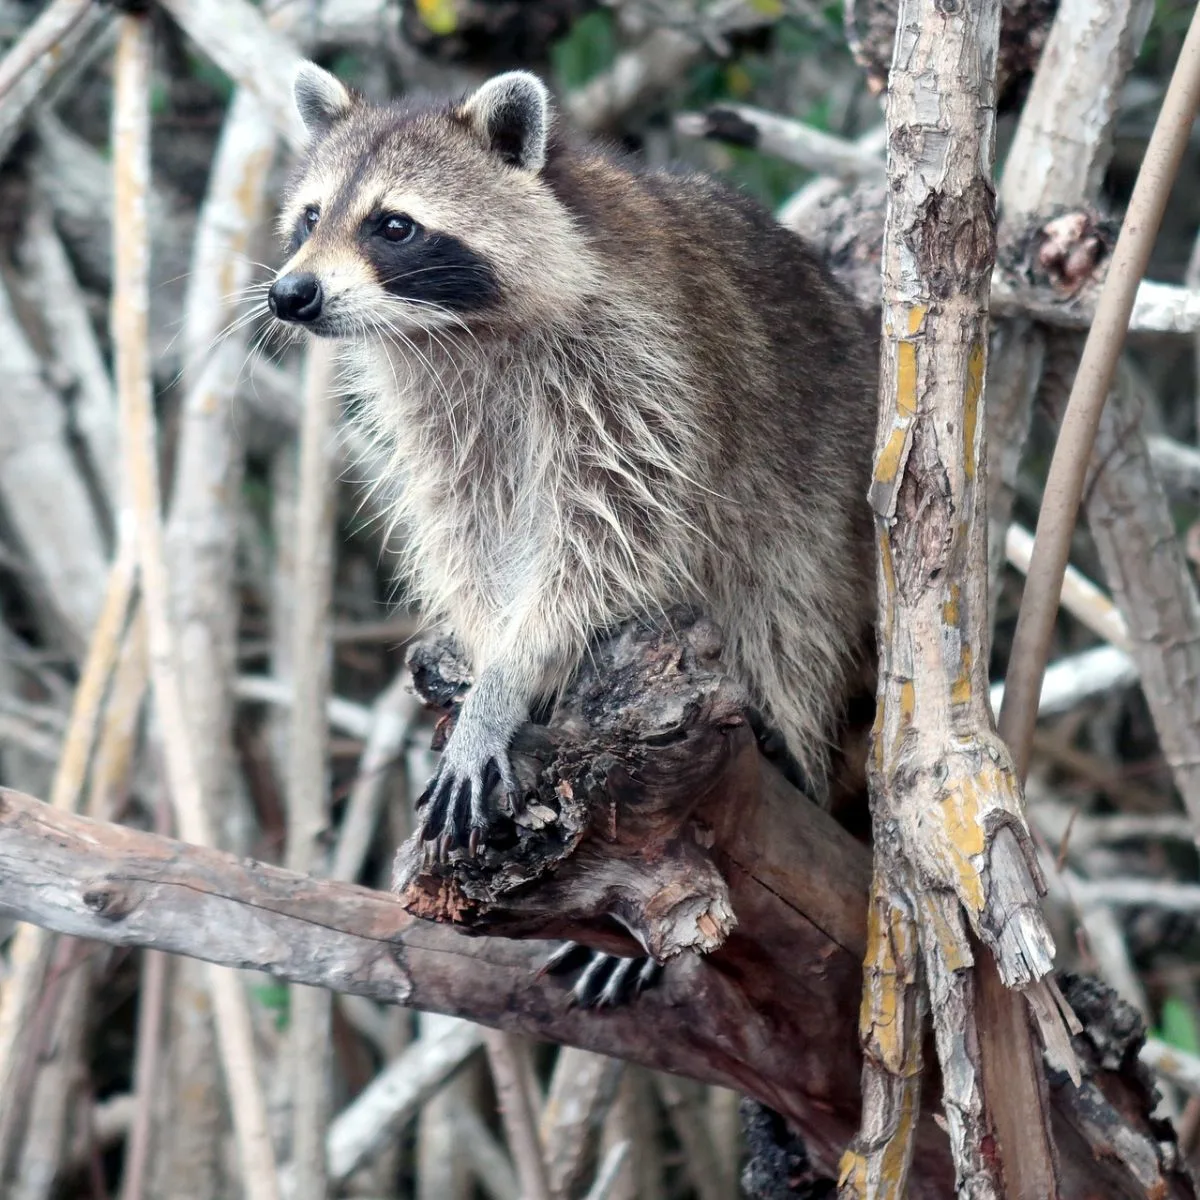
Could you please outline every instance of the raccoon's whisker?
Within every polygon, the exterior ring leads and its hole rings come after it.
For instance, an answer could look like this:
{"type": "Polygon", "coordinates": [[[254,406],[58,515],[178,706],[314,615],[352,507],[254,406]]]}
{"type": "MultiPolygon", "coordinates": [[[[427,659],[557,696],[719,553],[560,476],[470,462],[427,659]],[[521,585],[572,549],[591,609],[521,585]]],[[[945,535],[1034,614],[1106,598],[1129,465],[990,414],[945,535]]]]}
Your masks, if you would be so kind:
{"type": "Polygon", "coordinates": [[[388,335],[393,344],[399,348],[400,342],[415,356],[430,380],[437,388],[444,402],[450,425],[451,437],[457,453],[461,453],[462,445],[461,433],[455,418],[456,401],[433,363],[408,334],[398,327],[378,316],[374,318],[378,329],[388,335]]]}
{"type": "Polygon", "coordinates": [[[385,287],[425,274],[449,271],[464,272],[473,272],[486,275],[491,273],[487,266],[472,264],[436,264],[406,271],[392,277],[380,281],[381,285],[385,287]]]}
{"type": "Polygon", "coordinates": [[[153,286],[153,290],[157,290],[182,280],[190,278],[193,272],[189,270],[180,273],[175,276],[159,281],[153,286]]]}
{"type": "MultiPolygon", "coordinates": [[[[444,318],[450,323],[454,330],[464,332],[474,345],[479,355],[477,362],[481,362],[485,357],[474,332],[460,315],[447,308],[432,301],[406,298],[401,303],[431,310],[444,318]]],[[[425,332],[432,332],[426,327],[425,332]]]]}
{"type": "Polygon", "coordinates": [[[279,264],[272,265],[252,258],[244,254],[238,253],[232,256],[240,263],[256,267],[274,276],[279,271],[279,264]]]}
{"type": "Polygon", "coordinates": [[[262,355],[265,345],[272,335],[271,323],[264,323],[262,327],[255,332],[248,342],[242,366],[234,386],[242,384],[243,378],[249,378],[248,370],[252,360],[262,355]]]}
{"type": "Polygon", "coordinates": [[[216,334],[200,354],[195,365],[199,370],[208,365],[214,355],[233,335],[250,326],[256,321],[269,317],[267,312],[254,309],[235,318],[216,334]]]}
{"type": "Polygon", "coordinates": [[[229,304],[239,302],[244,302],[251,299],[265,298],[271,287],[270,281],[260,281],[247,284],[219,297],[221,304],[229,304]]]}

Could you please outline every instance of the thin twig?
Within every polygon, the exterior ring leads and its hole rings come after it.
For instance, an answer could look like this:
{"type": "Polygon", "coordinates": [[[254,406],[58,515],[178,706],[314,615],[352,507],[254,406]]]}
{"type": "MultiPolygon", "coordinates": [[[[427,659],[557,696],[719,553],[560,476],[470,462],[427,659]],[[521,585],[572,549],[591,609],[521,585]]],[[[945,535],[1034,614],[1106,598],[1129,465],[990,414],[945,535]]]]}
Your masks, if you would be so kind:
{"type": "Polygon", "coordinates": [[[134,1084],[136,1107],[124,1158],[120,1200],[142,1200],[145,1191],[153,1117],[152,1100],[157,1087],[167,983],[168,957],[157,951],[148,951],[143,955],[141,983],[139,992],[134,1084]]]}
{"type": "MultiPolygon", "coordinates": [[[[297,511],[297,547],[293,578],[296,599],[292,627],[293,704],[291,711],[287,790],[287,867],[300,873],[312,873],[321,861],[321,840],[328,825],[328,727],[325,712],[330,689],[331,663],[330,619],[335,529],[334,434],[337,406],[331,382],[332,353],[324,343],[315,342],[309,347],[300,448],[300,493],[297,511]]],[[[296,1200],[324,1200],[327,1191],[325,1138],[330,1106],[330,993],[315,989],[292,987],[289,1058],[293,1069],[292,1148],[296,1200]]]]}
{"type": "Polygon", "coordinates": [[[489,1029],[483,1032],[501,1113],[522,1188],[523,1200],[552,1200],[543,1152],[520,1058],[511,1034],[489,1029]]]}
{"type": "Polygon", "coordinates": [[[72,425],[81,435],[87,447],[90,468],[99,484],[113,520],[120,502],[120,469],[116,403],[111,380],[88,310],[86,298],[44,197],[37,202],[26,224],[21,250],[31,277],[32,290],[39,303],[53,356],[71,373],[75,396],[71,408],[72,425]]]}
{"type": "MultiPolygon", "coordinates": [[[[1108,596],[1074,567],[1067,565],[1062,582],[1060,604],[1111,645],[1127,653],[1132,649],[1129,634],[1124,618],[1108,596]]],[[[1029,570],[1034,544],[1034,536],[1022,527],[1014,524],[1009,526],[1005,547],[1007,562],[1024,573],[1029,570]]]]}
{"type": "MultiPolygon", "coordinates": [[[[374,722],[371,708],[336,696],[328,700],[326,710],[327,719],[334,728],[353,737],[365,740],[370,737],[374,722]]],[[[294,701],[292,688],[285,682],[264,676],[240,676],[235,683],[235,693],[239,699],[266,703],[286,708],[291,706],[294,701]]]]}
{"type": "Polygon", "coordinates": [[[1144,158],[1122,226],[1062,423],[1041,504],[1034,550],[1012,646],[1004,699],[998,723],[1022,778],[1027,774],[1037,713],[1037,699],[1049,650],[1071,539],[1102,408],[1108,394],[1124,341],[1138,283],[1145,271],[1170,190],[1183,153],[1200,98],[1200,8],[1193,17],[1144,158]]]}
{"type": "MultiPolygon", "coordinates": [[[[62,811],[77,811],[110,677],[118,657],[136,576],[136,548],[132,528],[126,525],[110,572],[100,616],[96,624],[73,701],[69,725],[63,741],[51,793],[51,805],[62,811]]],[[[43,988],[54,938],[40,927],[23,925],[16,930],[9,954],[11,973],[0,993],[0,1095],[13,1095],[13,1080],[24,1055],[29,1052],[28,1022],[43,988]]],[[[17,1114],[17,1106],[0,1106],[0,1163],[7,1160],[7,1149],[17,1114]]]]}
{"type": "Polygon", "coordinates": [[[700,1200],[722,1200],[723,1188],[703,1105],[699,1101],[699,1094],[694,1084],[663,1074],[654,1075],[654,1083],[673,1127],[684,1148],[689,1178],[700,1200]]]}
{"type": "MultiPolygon", "coordinates": [[[[465,1154],[460,1151],[461,1129],[455,1118],[459,1113],[473,1111],[481,1075],[476,1062],[450,1078],[423,1106],[417,1122],[415,1156],[416,1179],[411,1200],[474,1200],[475,1188],[471,1170],[465,1154]]],[[[419,1013],[416,1017],[420,1038],[435,1037],[444,1029],[457,1023],[457,1019],[433,1013],[419,1013]]],[[[394,1155],[383,1155],[379,1161],[395,1170],[394,1155]]]]}
{"type": "Polygon", "coordinates": [[[329,1174],[332,1183],[342,1183],[351,1173],[381,1150],[394,1135],[464,1062],[482,1046],[484,1029],[467,1021],[457,1021],[437,1036],[416,1041],[379,1073],[371,1083],[331,1124],[327,1141],[329,1174]]]}
{"type": "Polygon", "coordinates": [[[584,1180],[586,1170],[594,1156],[594,1150],[602,1124],[615,1098],[623,1067],[620,1061],[565,1047],[558,1056],[540,1122],[540,1143],[546,1147],[547,1175],[551,1190],[555,1196],[575,1195],[584,1180]]]}
{"type": "Polygon", "coordinates": [[[457,1109],[453,1115],[459,1149],[466,1158],[479,1185],[492,1200],[521,1200],[521,1192],[514,1168],[506,1152],[479,1115],[474,1105],[466,1105],[457,1109]]]}
{"type": "MultiPolygon", "coordinates": [[[[146,207],[149,173],[150,28],[137,16],[121,17],[113,111],[116,200],[113,324],[124,455],[135,505],[139,559],[148,630],[152,679],[166,754],[166,766],[178,827],[186,840],[205,846],[215,843],[195,758],[197,749],[189,734],[170,616],[170,586],[167,574],[157,463],[157,441],[151,391],[147,341],[148,287],[148,247],[146,207]]],[[[278,1200],[278,1189],[263,1091],[257,1078],[252,1023],[238,978],[211,966],[207,972],[247,1196],[255,1200],[278,1200]]]]}
{"type": "Polygon", "coordinates": [[[712,108],[702,113],[680,113],[675,118],[675,130],[683,136],[726,140],[738,145],[749,145],[760,151],[819,173],[845,180],[867,179],[882,182],[884,175],[884,160],[877,150],[861,148],[858,142],[837,137],[799,121],[747,105],[730,104],[712,108]]]}
{"type": "Polygon", "coordinates": [[[379,697],[372,708],[372,722],[342,819],[330,874],[332,878],[349,882],[357,878],[366,859],[378,820],[380,807],[388,793],[387,786],[392,773],[389,769],[394,762],[403,761],[404,745],[422,706],[409,685],[408,673],[404,670],[379,697]]]}
{"type": "MultiPolygon", "coordinates": [[[[33,1086],[22,1093],[27,1101],[20,1106],[24,1120],[24,1130],[15,1177],[5,1193],[7,1200],[49,1200],[68,1149],[68,1124],[74,1097],[80,1081],[86,1015],[95,973],[94,950],[85,943],[74,943],[79,952],[73,954],[47,1017],[45,1044],[36,1052],[37,1070],[33,1086]]],[[[71,945],[70,938],[60,944],[71,945]]]]}
{"type": "Polygon", "coordinates": [[[66,408],[62,397],[49,385],[42,361],[22,326],[8,288],[0,282],[0,367],[5,383],[0,392],[0,427],[3,431],[4,468],[0,473],[0,499],[15,542],[29,561],[43,601],[36,615],[51,635],[63,636],[71,653],[82,657],[103,603],[107,562],[105,539],[92,500],[69,441],[66,408]]]}
{"type": "Polygon", "coordinates": [[[91,0],[53,0],[25,32],[0,63],[0,100],[4,97],[27,70],[40,58],[54,49],[83,18],[91,7],[91,0]]]}
{"type": "Polygon", "coordinates": [[[585,1196],[585,1200],[608,1200],[615,1186],[629,1154],[631,1146],[630,1141],[626,1140],[614,1144],[604,1156],[592,1186],[585,1196]]]}
{"type": "MultiPolygon", "coordinates": [[[[1114,689],[1138,683],[1138,672],[1135,664],[1126,652],[1109,645],[1102,645],[1057,661],[1049,666],[1042,680],[1039,698],[1039,716],[1050,716],[1068,712],[1092,697],[1111,694],[1114,689]]],[[[1005,684],[1001,681],[990,688],[990,703],[994,713],[1002,709],[1005,684]]]]}

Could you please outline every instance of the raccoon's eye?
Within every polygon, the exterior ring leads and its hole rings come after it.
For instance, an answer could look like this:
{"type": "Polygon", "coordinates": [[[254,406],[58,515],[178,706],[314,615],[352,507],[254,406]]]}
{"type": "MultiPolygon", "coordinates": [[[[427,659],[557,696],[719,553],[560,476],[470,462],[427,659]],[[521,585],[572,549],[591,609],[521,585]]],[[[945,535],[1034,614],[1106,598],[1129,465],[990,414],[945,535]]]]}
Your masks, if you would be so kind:
{"type": "Polygon", "coordinates": [[[297,233],[300,241],[308,237],[316,226],[319,220],[320,214],[319,209],[314,206],[308,206],[303,210],[297,233]]]}
{"type": "Polygon", "coordinates": [[[418,227],[416,223],[406,215],[398,214],[392,214],[383,218],[379,227],[379,233],[388,240],[395,243],[402,243],[411,240],[416,234],[418,227]]]}

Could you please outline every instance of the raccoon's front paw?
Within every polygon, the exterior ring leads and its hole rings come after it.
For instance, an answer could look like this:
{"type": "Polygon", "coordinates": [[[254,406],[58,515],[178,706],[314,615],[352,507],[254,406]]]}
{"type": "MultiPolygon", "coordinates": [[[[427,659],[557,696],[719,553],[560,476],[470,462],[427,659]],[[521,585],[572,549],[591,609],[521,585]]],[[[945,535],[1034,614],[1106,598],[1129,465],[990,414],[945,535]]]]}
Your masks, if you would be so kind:
{"type": "Polygon", "coordinates": [[[455,729],[445,747],[437,771],[416,802],[416,810],[422,817],[421,838],[436,858],[444,861],[455,848],[465,847],[471,857],[477,854],[496,816],[496,785],[517,804],[519,793],[509,757],[509,747],[513,730],[506,733],[479,728],[468,723],[455,729]]]}
{"type": "Polygon", "coordinates": [[[615,1007],[631,1002],[644,990],[656,985],[663,967],[652,957],[622,957],[598,952],[574,942],[566,942],[543,962],[537,974],[563,975],[583,967],[571,990],[571,1002],[585,1008],[615,1007]]]}

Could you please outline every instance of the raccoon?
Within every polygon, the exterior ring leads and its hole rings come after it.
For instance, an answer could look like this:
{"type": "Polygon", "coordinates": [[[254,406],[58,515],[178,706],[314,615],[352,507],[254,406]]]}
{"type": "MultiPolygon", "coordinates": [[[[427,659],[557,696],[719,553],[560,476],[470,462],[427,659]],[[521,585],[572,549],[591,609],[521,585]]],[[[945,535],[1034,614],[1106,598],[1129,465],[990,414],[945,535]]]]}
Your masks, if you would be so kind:
{"type": "Polygon", "coordinates": [[[562,688],[598,633],[636,616],[654,619],[676,603],[702,608],[724,629],[726,663],[779,732],[815,795],[825,790],[831,746],[855,675],[869,649],[874,589],[867,488],[876,414],[876,334],[806,245],[746,196],[704,175],[651,170],[570,140],[558,125],[546,85],[523,70],[496,76],[462,100],[421,108],[369,104],[316,65],[304,64],[295,79],[295,103],[311,138],[279,220],[290,253],[267,295],[276,319],[340,341],[372,433],[390,457],[398,487],[397,517],[408,531],[407,569],[426,611],[448,621],[473,664],[475,680],[421,802],[422,835],[436,854],[477,853],[502,805],[518,801],[508,747],[532,706],[562,688]]]}

